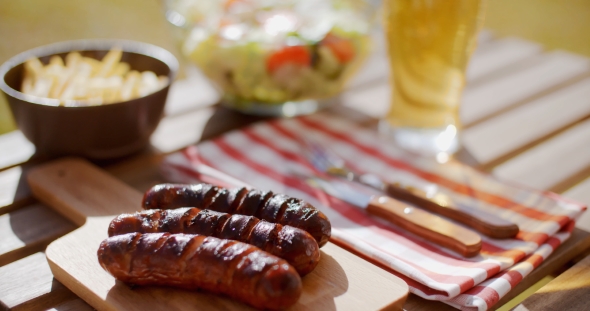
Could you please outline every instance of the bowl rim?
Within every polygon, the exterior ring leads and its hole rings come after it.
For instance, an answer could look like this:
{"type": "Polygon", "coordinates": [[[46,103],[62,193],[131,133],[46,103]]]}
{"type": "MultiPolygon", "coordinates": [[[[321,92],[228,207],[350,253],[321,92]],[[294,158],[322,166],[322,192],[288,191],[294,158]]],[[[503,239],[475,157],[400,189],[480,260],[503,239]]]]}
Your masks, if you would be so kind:
{"type": "MultiPolygon", "coordinates": [[[[69,107],[61,106],[59,99],[41,97],[25,94],[7,85],[4,78],[8,71],[22,64],[30,58],[34,57],[39,58],[74,51],[107,51],[116,46],[121,48],[123,52],[128,52],[142,55],[156,59],[164,63],[170,70],[168,75],[169,79],[168,83],[164,88],[170,87],[178,72],[179,67],[179,63],[176,57],[169,51],[161,47],[151,44],[143,42],[123,39],[82,39],[80,40],[72,40],[59,42],[41,46],[21,52],[10,58],[0,66],[0,90],[8,95],[26,102],[63,109],[91,109],[97,107],[103,107],[104,105],[69,107]]],[[[127,101],[118,102],[113,104],[119,104],[138,99],[134,98],[127,101]]]]}

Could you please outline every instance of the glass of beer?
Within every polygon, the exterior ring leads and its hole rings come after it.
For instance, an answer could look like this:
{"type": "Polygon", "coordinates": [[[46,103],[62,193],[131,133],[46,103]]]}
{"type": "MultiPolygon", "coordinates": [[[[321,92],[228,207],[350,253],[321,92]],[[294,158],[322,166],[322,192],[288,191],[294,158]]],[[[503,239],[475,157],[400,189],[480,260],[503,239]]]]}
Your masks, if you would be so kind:
{"type": "Polygon", "coordinates": [[[385,0],[385,30],[391,67],[392,101],[387,117],[380,124],[380,129],[388,135],[400,147],[424,154],[435,155],[439,160],[443,160],[459,149],[459,132],[460,128],[459,107],[465,82],[465,74],[468,61],[476,45],[477,35],[482,25],[486,0],[385,0]]]}

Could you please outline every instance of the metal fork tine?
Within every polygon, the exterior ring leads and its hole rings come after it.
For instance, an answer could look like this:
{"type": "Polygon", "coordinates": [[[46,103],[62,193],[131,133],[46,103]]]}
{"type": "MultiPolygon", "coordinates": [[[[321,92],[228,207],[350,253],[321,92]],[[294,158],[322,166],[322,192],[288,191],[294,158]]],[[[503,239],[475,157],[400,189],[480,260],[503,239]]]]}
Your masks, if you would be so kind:
{"type": "Polygon", "coordinates": [[[323,172],[328,168],[330,164],[326,162],[326,159],[318,152],[316,144],[309,139],[305,138],[303,140],[303,144],[305,154],[309,162],[317,169],[323,172]]]}
{"type": "Polygon", "coordinates": [[[322,171],[326,171],[331,167],[343,167],[344,165],[343,160],[334,154],[332,150],[327,147],[323,146],[316,142],[309,139],[304,139],[305,147],[307,151],[308,157],[310,161],[317,168],[322,171]]]}
{"type": "MultiPolygon", "coordinates": [[[[309,138],[303,139],[303,140],[308,160],[315,168],[330,175],[341,177],[351,181],[356,181],[363,184],[359,175],[355,173],[348,167],[343,159],[327,146],[321,144],[309,138]]],[[[378,186],[373,183],[369,183],[369,186],[381,189],[381,186],[378,186]]]]}

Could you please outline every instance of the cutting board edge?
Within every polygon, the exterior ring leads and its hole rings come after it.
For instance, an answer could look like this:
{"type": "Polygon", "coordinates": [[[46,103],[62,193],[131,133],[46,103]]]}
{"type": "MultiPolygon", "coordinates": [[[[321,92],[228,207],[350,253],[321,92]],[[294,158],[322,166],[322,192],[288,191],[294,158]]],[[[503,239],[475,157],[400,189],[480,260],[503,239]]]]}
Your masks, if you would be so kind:
{"type": "Polygon", "coordinates": [[[396,311],[403,310],[403,307],[405,304],[409,295],[409,288],[407,288],[405,295],[399,300],[392,303],[381,309],[383,311],[396,311]]]}
{"type": "Polygon", "coordinates": [[[83,160],[73,157],[66,157],[38,166],[31,168],[26,176],[27,183],[34,197],[41,202],[80,227],[86,223],[86,216],[80,216],[75,210],[71,210],[68,206],[61,203],[58,199],[53,197],[51,193],[38,184],[37,178],[35,176],[42,173],[48,167],[57,166],[62,163],[75,162],[83,162],[83,160]]]}
{"type": "Polygon", "coordinates": [[[52,259],[54,248],[59,248],[60,243],[65,243],[65,239],[70,235],[84,228],[79,228],[64,236],[54,241],[47,246],[45,253],[47,261],[54,278],[56,279],[80,298],[97,310],[114,311],[119,311],[111,308],[105,308],[105,304],[100,301],[99,295],[93,293],[91,289],[85,286],[72,275],[68,274],[58,263],[52,259]]]}
{"type": "MultiPolygon", "coordinates": [[[[105,300],[110,300],[110,292],[106,292],[102,289],[98,290],[89,284],[77,274],[72,274],[69,270],[73,262],[64,255],[62,251],[76,246],[71,242],[86,234],[96,226],[95,221],[105,222],[105,218],[114,218],[109,209],[102,209],[101,212],[108,212],[108,215],[94,215],[90,213],[84,214],[84,225],[51,243],[46,250],[46,257],[54,277],[82,299],[98,310],[111,310],[116,311],[124,307],[129,307],[126,303],[120,304],[105,304],[105,300]]],[[[94,204],[96,201],[86,199],[91,193],[87,191],[94,188],[82,187],[83,192],[70,197],[62,191],[73,191],[80,183],[80,178],[94,178],[96,170],[85,171],[89,174],[63,174],[59,169],[70,167],[71,159],[66,159],[40,166],[29,178],[29,182],[35,190],[34,195],[43,202],[60,212],[69,213],[62,208],[68,205],[67,199],[73,199],[85,198],[81,200],[74,200],[75,204],[94,204]],[[70,179],[70,185],[66,186],[60,184],[66,175],[71,177],[75,176],[74,180],[70,179]],[[50,174],[43,179],[43,167],[50,174]],[[37,178],[38,183],[30,181],[37,178]],[[45,189],[47,186],[54,191],[45,189]]],[[[396,278],[396,286],[390,290],[403,289],[402,293],[398,293],[398,301],[382,301],[380,306],[374,303],[367,303],[372,306],[372,310],[390,310],[399,305],[403,305],[408,296],[407,283],[385,271],[389,278],[396,278]],[[400,282],[404,283],[403,287],[400,287],[400,282]]],[[[348,261],[355,260],[366,261],[338,245],[334,244],[335,248],[347,253],[348,261]]],[[[105,182],[105,178],[117,178],[104,174],[99,175],[105,185],[112,186],[111,182],[105,182]]],[[[82,170],[87,163],[80,163],[80,161],[74,160],[77,169],[82,170]]],[[[373,267],[369,270],[381,269],[369,262],[365,262],[367,268],[373,267]]],[[[375,294],[381,292],[382,296],[386,293],[379,289],[375,294]]],[[[93,262],[98,263],[95,256],[93,262]]],[[[355,296],[350,296],[353,301],[355,296]]],[[[363,299],[362,296],[355,299],[363,299]]],[[[98,265],[96,268],[103,269],[98,265]]],[[[391,298],[389,294],[385,297],[391,298]]],[[[355,273],[346,269],[350,273],[355,273]]],[[[69,181],[66,177],[65,182],[69,181]]],[[[93,235],[92,239],[97,236],[93,235]]]]}

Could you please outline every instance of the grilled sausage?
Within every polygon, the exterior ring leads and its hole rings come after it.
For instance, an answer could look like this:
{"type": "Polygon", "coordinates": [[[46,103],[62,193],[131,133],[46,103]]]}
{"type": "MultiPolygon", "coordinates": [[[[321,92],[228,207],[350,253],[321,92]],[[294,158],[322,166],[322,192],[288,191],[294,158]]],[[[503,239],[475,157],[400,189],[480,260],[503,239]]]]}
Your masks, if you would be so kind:
{"type": "Polygon", "coordinates": [[[153,187],[146,192],[143,198],[142,205],[145,209],[173,209],[181,207],[194,207],[232,214],[239,214],[253,216],[269,222],[292,226],[305,230],[313,236],[321,247],[327,242],[331,234],[331,224],[325,215],[304,201],[281,194],[275,194],[269,191],[249,190],[245,188],[235,188],[230,190],[209,184],[197,184],[193,185],[181,184],[161,184],[153,187]]]}
{"type": "Polygon", "coordinates": [[[170,286],[192,290],[199,289],[218,294],[223,294],[261,309],[282,309],[295,304],[301,294],[302,284],[300,276],[286,261],[246,243],[197,235],[161,233],[131,233],[107,238],[101,243],[97,253],[99,262],[103,268],[117,279],[129,284],[170,286]]]}
{"type": "Polygon", "coordinates": [[[108,236],[120,235],[133,232],[146,233],[164,232],[175,233],[197,234],[235,240],[248,243],[288,261],[302,276],[312,271],[319,261],[320,255],[319,248],[314,238],[306,231],[293,227],[262,221],[252,216],[234,215],[207,210],[201,210],[197,208],[180,208],[171,210],[151,210],[130,214],[122,214],[111,221],[108,230],[108,236]]]}

